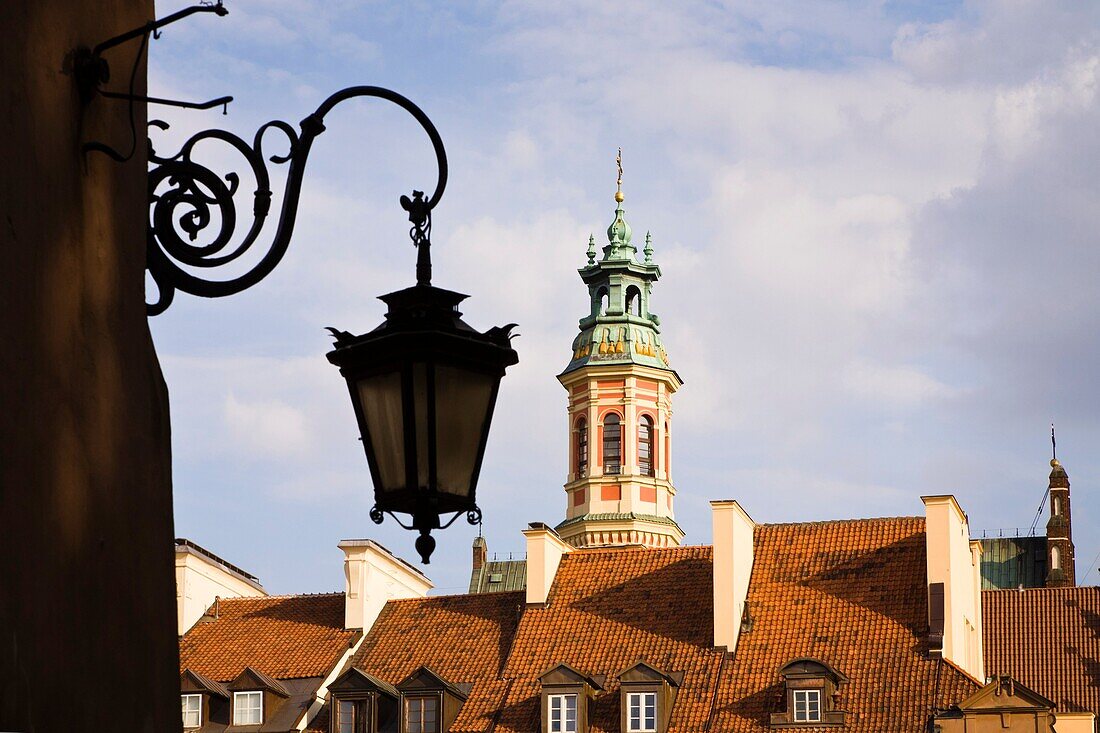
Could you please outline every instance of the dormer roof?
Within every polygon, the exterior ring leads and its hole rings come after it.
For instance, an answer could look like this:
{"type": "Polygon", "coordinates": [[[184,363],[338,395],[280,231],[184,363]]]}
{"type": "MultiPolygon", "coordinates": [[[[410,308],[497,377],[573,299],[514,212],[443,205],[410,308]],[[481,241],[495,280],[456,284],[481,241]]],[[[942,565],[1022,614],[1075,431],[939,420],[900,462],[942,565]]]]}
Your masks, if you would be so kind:
{"type": "Polygon", "coordinates": [[[283,697],[288,697],[290,693],[282,683],[258,670],[248,666],[224,687],[231,692],[237,691],[266,690],[283,697]]]}

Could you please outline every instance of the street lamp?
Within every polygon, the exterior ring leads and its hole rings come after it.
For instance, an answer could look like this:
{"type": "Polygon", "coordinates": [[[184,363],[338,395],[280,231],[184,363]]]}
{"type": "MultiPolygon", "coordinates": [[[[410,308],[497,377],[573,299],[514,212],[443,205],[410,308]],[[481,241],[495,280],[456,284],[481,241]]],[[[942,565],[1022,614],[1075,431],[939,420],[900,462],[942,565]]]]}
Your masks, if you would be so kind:
{"type": "MultiPolygon", "coordinates": [[[[480,524],[482,514],[476,503],[476,489],[500,381],[507,367],[519,361],[510,343],[512,324],[480,333],[462,321],[458,306],[467,296],[431,286],[430,250],[431,214],[447,183],[447,162],[443,144],[433,123],[415,104],[392,90],[362,85],[334,93],[300,124],[300,134],[284,121],[271,121],[260,128],[251,145],[232,133],[211,129],[192,136],[173,157],[158,156],[150,144],[148,271],[157,289],[157,299],[146,306],[151,316],[165,311],[177,290],[205,297],[219,297],[242,291],[269,274],[285,254],[295,222],[305,164],[314,139],[325,130],[324,116],[342,101],[359,97],[383,98],[407,110],[420,124],[434,145],[439,173],[436,188],[429,198],[419,191],[399,199],[413,225],[409,233],[417,250],[416,285],[381,297],[388,307],[385,323],[359,337],[331,327],[336,347],[326,356],[346,378],[374,485],[375,501],[369,517],[378,524],[388,512],[404,528],[420,531],[415,546],[425,564],[436,546],[431,530],[448,527],[464,512],[471,524],[480,524]],[[200,278],[195,268],[214,268],[234,262],[255,244],[272,206],[267,162],[290,164],[279,218],[271,246],[249,270],[229,280],[200,278]],[[241,188],[238,173],[218,175],[192,157],[197,145],[211,142],[227,144],[245,159],[256,182],[252,205],[253,220],[242,238],[234,238],[239,211],[234,200],[241,188]],[[264,157],[262,140],[268,130],[278,130],[290,141],[288,154],[264,157]],[[403,523],[396,514],[409,514],[412,524],[403,523]]],[[[165,123],[152,121],[151,126],[166,128],[165,123]]]]}
{"type": "Polygon", "coordinates": [[[339,368],[348,385],[375,488],[375,505],[369,514],[375,523],[383,522],[383,513],[412,515],[411,527],[396,520],[404,527],[421,532],[414,545],[426,565],[436,544],[430,530],[449,526],[463,512],[471,524],[480,524],[481,512],[476,503],[476,488],[501,377],[519,358],[509,344],[511,325],[479,333],[462,321],[457,307],[465,295],[421,284],[380,297],[388,307],[385,322],[374,330],[357,337],[334,330],[336,348],[326,357],[339,368]],[[441,526],[440,515],[452,513],[450,520],[441,526]]]}

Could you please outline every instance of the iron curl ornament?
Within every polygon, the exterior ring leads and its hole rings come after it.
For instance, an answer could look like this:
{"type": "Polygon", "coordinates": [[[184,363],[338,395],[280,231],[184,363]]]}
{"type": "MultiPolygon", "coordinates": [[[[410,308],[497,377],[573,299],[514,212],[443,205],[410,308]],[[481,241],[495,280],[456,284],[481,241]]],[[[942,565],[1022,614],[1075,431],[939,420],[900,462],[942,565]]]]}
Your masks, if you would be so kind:
{"type": "MultiPolygon", "coordinates": [[[[148,316],[160,315],[172,304],[176,290],[211,299],[236,294],[256,284],[273,271],[287,251],[294,228],[305,168],[315,138],[325,131],[324,118],[341,102],[362,97],[383,99],[402,108],[415,118],[429,137],[436,156],[438,176],[434,191],[426,198],[420,190],[399,198],[412,224],[410,235],[417,250],[417,285],[431,285],[430,241],[431,213],[445,191],[448,173],[446,153],[437,128],[416,104],[396,92],[378,86],[353,86],[334,93],[300,123],[300,132],[280,119],[261,125],[251,144],[233,133],[216,129],[206,130],[189,138],[174,156],[158,156],[150,140],[148,157],[151,166],[148,178],[149,213],[146,268],[157,289],[157,299],[146,303],[148,316]],[[248,215],[238,212],[237,199],[241,193],[241,177],[236,171],[220,174],[194,159],[195,147],[206,141],[221,141],[242,157],[256,183],[247,231],[234,243],[239,224],[248,220],[248,215]],[[207,279],[186,269],[209,270],[230,266],[255,248],[271,213],[273,195],[267,163],[289,165],[275,233],[263,255],[244,272],[227,280],[207,279]],[[264,154],[265,137],[274,130],[285,137],[286,154],[264,154]]],[[[164,130],[169,125],[154,119],[149,125],[164,130]]]]}

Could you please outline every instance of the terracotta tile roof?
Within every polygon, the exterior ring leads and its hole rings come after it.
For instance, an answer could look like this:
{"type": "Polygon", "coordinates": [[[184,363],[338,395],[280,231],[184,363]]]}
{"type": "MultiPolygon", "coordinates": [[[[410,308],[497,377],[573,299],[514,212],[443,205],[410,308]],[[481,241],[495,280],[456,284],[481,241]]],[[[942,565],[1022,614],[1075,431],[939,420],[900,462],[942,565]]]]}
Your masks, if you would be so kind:
{"type": "Polygon", "coordinates": [[[847,731],[923,731],[934,706],[945,707],[972,695],[980,686],[954,666],[926,657],[925,535],[923,518],[758,526],[755,535],[756,561],[748,596],[754,622],[734,656],[712,646],[712,548],[701,546],[660,549],[632,548],[577,550],[563,558],[546,606],[525,608],[523,593],[501,593],[389,602],[352,663],[394,684],[423,663],[453,683],[474,682],[474,687],[453,728],[456,733],[537,731],[540,689],[537,677],[555,664],[565,663],[588,675],[607,675],[606,689],[591,706],[592,733],[618,731],[620,714],[617,673],[641,659],[666,672],[684,672],[669,731],[769,731],[768,715],[780,711],[779,667],[797,656],[821,657],[852,680],[841,691],[841,707],[849,711],[847,731]]]}
{"type": "Polygon", "coordinates": [[[708,716],[715,677],[724,655],[712,648],[712,613],[711,548],[697,546],[655,550],[643,548],[579,550],[564,556],[545,607],[526,610],[503,677],[515,680],[503,707],[497,731],[529,731],[538,730],[540,686],[536,678],[554,664],[565,663],[588,675],[608,674],[605,686],[609,693],[600,696],[590,710],[592,732],[619,730],[618,682],[612,677],[640,659],[666,671],[685,672],[683,683],[674,708],[672,730],[702,730],[708,716]]]}
{"type": "Polygon", "coordinates": [[[436,597],[390,601],[386,605],[351,662],[354,666],[391,684],[398,684],[423,664],[451,683],[472,683],[473,687],[452,730],[486,730],[508,684],[499,678],[510,649],[525,602],[524,592],[511,592],[436,597]]]}
{"type": "Polygon", "coordinates": [[[927,619],[926,580],[926,541],[923,518],[896,518],[758,526],[755,535],[755,563],[747,599],[754,624],[751,631],[741,636],[737,651],[722,674],[712,731],[768,731],[768,714],[780,710],[782,689],[776,671],[794,657],[807,656],[822,659],[851,680],[840,691],[839,708],[849,711],[846,731],[924,731],[933,707],[945,707],[969,697],[981,686],[954,666],[926,657],[927,619]]]}
{"type": "Polygon", "coordinates": [[[990,590],[982,593],[986,674],[1007,674],[1056,703],[1059,710],[1067,712],[1093,712],[1100,716],[1100,587],[1068,587],[1064,588],[1035,588],[1022,590],[990,590]]]}
{"type": "Polygon", "coordinates": [[[217,620],[199,622],[180,639],[180,670],[190,669],[215,681],[226,682],[233,680],[248,665],[276,680],[325,676],[354,641],[360,632],[344,630],[344,594],[328,594],[222,599],[219,604],[217,620]]]}

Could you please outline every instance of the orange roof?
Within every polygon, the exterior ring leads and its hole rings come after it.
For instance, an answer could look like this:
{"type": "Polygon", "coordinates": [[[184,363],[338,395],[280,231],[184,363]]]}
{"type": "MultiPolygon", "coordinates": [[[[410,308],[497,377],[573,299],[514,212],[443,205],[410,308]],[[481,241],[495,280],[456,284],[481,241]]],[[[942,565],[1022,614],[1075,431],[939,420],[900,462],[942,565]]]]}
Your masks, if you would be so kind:
{"type": "Polygon", "coordinates": [[[615,675],[640,659],[665,672],[685,673],[673,712],[670,731],[767,731],[769,713],[781,710],[778,668],[795,657],[810,656],[824,660],[852,681],[841,689],[840,707],[850,711],[846,731],[922,730],[934,706],[944,707],[970,696],[980,685],[950,665],[926,657],[925,541],[923,518],[758,526],[755,535],[755,563],[748,596],[754,624],[732,656],[712,646],[712,548],[703,546],[662,549],[628,548],[578,550],[563,557],[546,606],[525,608],[523,593],[443,597],[389,602],[352,663],[394,685],[423,663],[453,683],[474,682],[474,687],[452,730],[462,733],[537,730],[540,675],[555,664],[565,663],[587,675],[608,675],[606,687],[591,707],[592,732],[618,731],[620,710],[615,675]]]}
{"type": "Polygon", "coordinates": [[[740,638],[738,649],[722,675],[712,731],[768,731],[768,714],[781,708],[778,668],[792,658],[806,656],[823,660],[850,679],[840,690],[838,708],[849,711],[846,731],[923,731],[933,707],[947,707],[968,697],[981,686],[954,666],[927,657],[926,543],[924,518],[894,518],[759,526],[755,534],[755,564],[747,598],[754,628],[740,638]]]}
{"type": "Polygon", "coordinates": [[[1009,675],[1041,695],[1055,702],[1058,710],[1066,712],[1091,712],[1100,714],[1100,587],[1066,587],[1017,590],[989,590],[982,593],[986,673],[1009,675]]]}
{"type": "Polygon", "coordinates": [[[180,670],[189,669],[219,682],[232,681],[247,665],[277,680],[325,676],[354,642],[359,632],[344,629],[344,593],[221,599],[218,605],[218,619],[199,622],[180,639],[180,670]]]}
{"type": "Polygon", "coordinates": [[[375,622],[351,664],[391,684],[398,684],[423,664],[448,681],[454,683],[473,683],[473,687],[453,730],[485,730],[507,687],[500,676],[525,605],[525,592],[507,592],[389,601],[375,622]]]}

